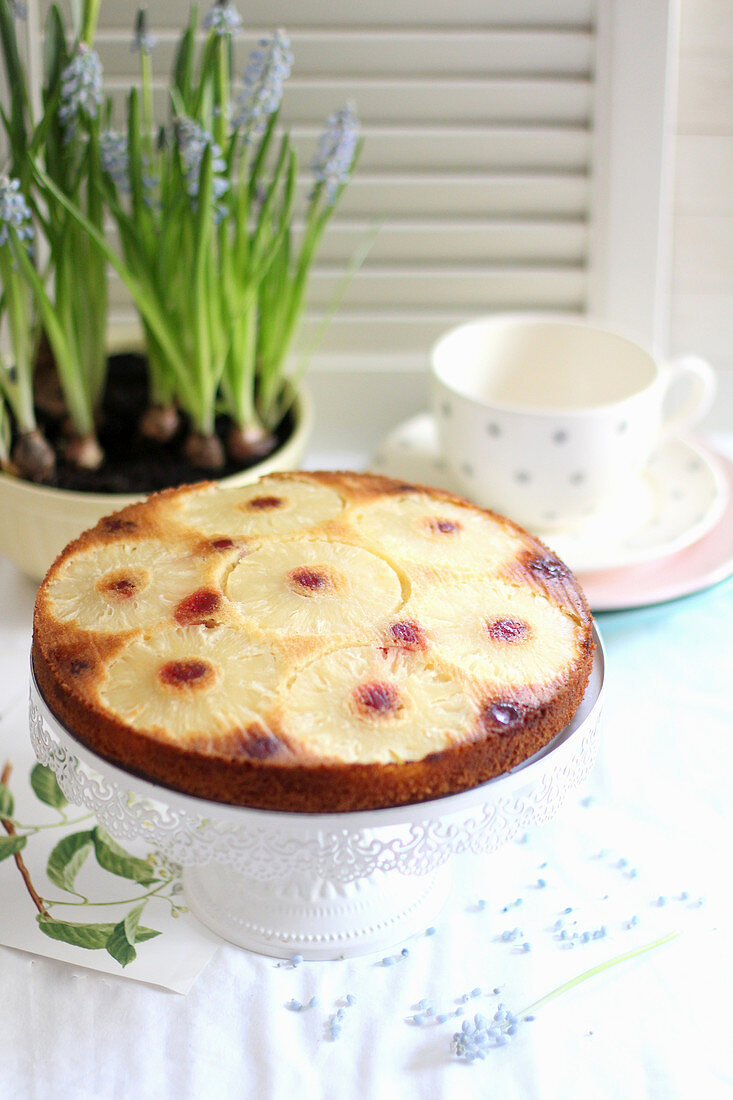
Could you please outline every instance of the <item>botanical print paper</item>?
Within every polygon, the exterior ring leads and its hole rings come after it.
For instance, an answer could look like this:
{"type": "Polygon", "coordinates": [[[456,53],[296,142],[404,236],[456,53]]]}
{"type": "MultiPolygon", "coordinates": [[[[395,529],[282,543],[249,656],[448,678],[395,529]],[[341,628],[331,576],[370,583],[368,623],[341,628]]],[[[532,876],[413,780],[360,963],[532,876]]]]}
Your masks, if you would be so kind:
{"type": "Polygon", "coordinates": [[[139,842],[121,847],[84,808],[67,804],[51,770],[36,764],[28,738],[25,700],[17,702],[0,721],[0,944],[186,993],[221,942],[205,929],[186,909],[181,880],[182,868],[139,842]]]}

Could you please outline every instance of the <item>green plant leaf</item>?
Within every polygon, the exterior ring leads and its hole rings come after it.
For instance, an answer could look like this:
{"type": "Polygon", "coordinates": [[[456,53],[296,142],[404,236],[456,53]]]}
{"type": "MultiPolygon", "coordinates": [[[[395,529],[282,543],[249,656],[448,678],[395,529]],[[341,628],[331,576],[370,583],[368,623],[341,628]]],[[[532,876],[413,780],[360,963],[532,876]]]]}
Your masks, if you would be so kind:
{"type": "Polygon", "coordinates": [[[0,784],[0,819],[12,817],[14,808],[14,800],[11,792],[5,784],[0,784]]]}
{"type": "Polygon", "coordinates": [[[161,932],[154,929],[141,926],[138,926],[135,936],[135,942],[138,943],[146,941],[155,937],[161,934],[161,932]]]}
{"type": "Polygon", "coordinates": [[[124,968],[137,957],[137,953],[127,937],[124,920],[115,925],[105,945],[108,953],[124,968]]]}
{"type": "Polygon", "coordinates": [[[55,846],[48,859],[46,870],[47,875],[52,883],[64,890],[73,893],[75,877],[92,849],[93,843],[91,831],[83,831],[66,836],[55,846]]]}
{"type": "Polygon", "coordinates": [[[12,856],[19,851],[25,846],[27,838],[24,836],[8,836],[4,837],[0,837],[0,861],[12,856]]]}
{"type": "Polygon", "coordinates": [[[136,935],[139,923],[144,907],[144,903],[127,912],[123,922],[126,936],[130,944],[136,943],[136,935]]]}
{"type": "Polygon", "coordinates": [[[111,923],[91,923],[87,924],[59,921],[53,918],[39,914],[36,920],[42,932],[50,938],[90,950],[105,948],[110,937],[117,926],[111,923]]]}
{"type": "Polygon", "coordinates": [[[55,775],[49,767],[37,763],[32,769],[30,775],[31,786],[37,798],[44,803],[60,810],[67,805],[67,801],[59,786],[55,775]]]}
{"type": "Polygon", "coordinates": [[[150,863],[133,856],[117,844],[105,830],[98,826],[91,832],[97,861],[106,871],[137,882],[145,886],[157,881],[150,863]]]}

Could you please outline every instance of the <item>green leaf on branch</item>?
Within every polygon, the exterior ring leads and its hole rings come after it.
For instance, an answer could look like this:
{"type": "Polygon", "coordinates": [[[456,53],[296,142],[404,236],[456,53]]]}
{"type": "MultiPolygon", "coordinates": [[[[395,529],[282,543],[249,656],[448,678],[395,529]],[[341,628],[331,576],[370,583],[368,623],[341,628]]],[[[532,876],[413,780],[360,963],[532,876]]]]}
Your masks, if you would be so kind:
{"type": "Polygon", "coordinates": [[[150,863],[146,861],[133,856],[117,844],[105,830],[98,826],[92,830],[92,837],[97,861],[101,867],[114,874],[137,882],[143,885],[149,885],[157,880],[150,863]]]}
{"type": "Polygon", "coordinates": [[[110,937],[117,926],[111,923],[91,923],[87,924],[59,921],[47,916],[39,915],[36,919],[40,929],[49,938],[61,941],[71,945],[91,950],[105,948],[110,937]]]}
{"type": "Polygon", "coordinates": [[[144,907],[144,903],[127,912],[123,921],[125,934],[130,944],[136,943],[136,935],[139,923],[144,907]]]}
{"type": "Polygon", "coordinates": [[[136,931],[135,940],[136,943],[144,942],[161,934],[160,931],[150,928],[139,926],[136,931]]]}
{"type": "Polygon", "coordinates": [[[124,919],[115,926],[106,943],[106,948],[109,954],[124,967],[134,960],[137,954],[133,945],[155,937],[161,933],[156,930],[139,926],[139,920],[144,909],[144,904],[138,906],[127,913],[124,919]]]}
{"type": "Polygon", "coordinates": [[[68,836],[61,840],[54,848],[49,857],[46,870],[47,875],[51,882],[65,891],[74,893],[74,882],[77,874],[92,848],[93,844],[91,831],[83,831],[68,836]]]}
{"type": "Polygon", "coordinates": [[[55,775],[49,767],[37,763],[32,769],[30,775],[31,786],[37,798],[44,803],[59,810],[67,805],[67,801],[59,786],[55,775]]]}
{"type": "Polygon", "coordinates": [[[0,819],[12,817],[14,808],[14,802],[12,794],[6,785],[0,783],[0,819]]]}
{"type": "Polygon", "coordinates": [[[27,838],[24,836],[8,836],[6,837],[0,837],[0,861],[1,861],[14,855],[18,852],[25,846],[27,838]]]}
{"type": "Polygon", "coordinates": [[[127,937],[124,919],[115,926],[106,943],[106,951],[124,968],[137,957],[137,953],[134,947],[127,937]]]}

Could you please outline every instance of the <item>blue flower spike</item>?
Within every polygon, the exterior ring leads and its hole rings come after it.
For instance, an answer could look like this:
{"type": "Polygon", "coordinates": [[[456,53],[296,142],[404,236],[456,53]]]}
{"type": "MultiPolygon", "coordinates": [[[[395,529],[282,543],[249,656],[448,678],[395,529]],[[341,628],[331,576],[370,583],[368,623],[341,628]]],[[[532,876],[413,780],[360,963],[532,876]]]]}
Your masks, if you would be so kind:
{"type": "Polygon", "coordinates": [[[243,27],[243,20],[239,13],[229,0],[216,0],[207,13],[203,21],[204,30],[212,31],[218,36],[235,34],[243,27]]]}
{"type": "Polygon", "coordinates": [[[335,201],[337,191],[347,181],[356,149],[359,135],[359,122],[352,104],[346,106],[328,117],[324,133],[320,137],[316,154],[312,167],[317,183],[324,184],[325,201],[328,206],[335,201]]]}
{"type": "Polygon", "coordinates": [[[271,36],[260,39],[257,47],[250,53],[243,77],[243,87],[238,94],[233,126],[242,130],[247,141],[251,141],[265,130],[269,117],[278,110],[282,99],[284,83],[290,75],[293,63],[293,56],[287,34],[281,29],[274,32],[271,36]]]}
{"type": "Polygon", "coordinates": [[[31,211],[20,189],[20,183],[18,179],[0,173],[0,248],[9,242],[11,227],[20,240],[31,240],[34,234],[31,211]]]}
{"type": "Polygon", "coordinates": [[[58,110],[58,118],[64,128],[67,140],[71,138],[80,117],[96,119],[102,100],[102,67],[98,54],[82,41],[78,46],[71,60],[61,74],[61,103],[58,110]]]}

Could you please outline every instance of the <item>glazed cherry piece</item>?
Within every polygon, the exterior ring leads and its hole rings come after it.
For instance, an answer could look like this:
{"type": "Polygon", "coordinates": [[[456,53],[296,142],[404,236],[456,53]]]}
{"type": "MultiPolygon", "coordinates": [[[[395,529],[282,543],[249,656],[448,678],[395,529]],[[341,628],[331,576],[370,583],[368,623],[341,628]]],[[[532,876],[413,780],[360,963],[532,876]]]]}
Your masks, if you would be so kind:
{"type": "Polygon", "coordinates": [[[500,618],[493,620],[487,621],[486,626],[487,632],[493,641],[514,644],[523,641],[528,635],[530,631],[529,625],[521,619],[509,618],[500,618]]]}
{"type": "Polygon", "coordinates": [[[167,662],[159,669],[158,676],[161,682],[168,687],[183,688],[194,686],[198,687],[203,685],[210,677],[213,671],[211,665],[206,661],[195,659],[181,659],[167,662]]]}
{"type": "Polygon", "coordinates": [[[291,585],[304,594],[313,594],[324,589],[330,585],[329,579],[323,572],[304,566],[292,570],[288,575],[291,585]]]}
{"type": "Polygon", "coordinates": [[[507,701],[494,701],[483,708],[481,715],[481,722],[486,730],[507,736],[515,733],[521,724],[523,717],[523,710],[518,704],[507,701]]]}
{"type": "Polygon", "coordinates": [[[394,715],[401,707],[400,693],[394,685],[384,681],[372,681],[354,688],[353,697],[357,710],[363,715],[369,717],[385,717],[394,715]]]}
{"type": "Polygon", "coordinates": [[[273,510],[280,507],[284,502],[282,498],[271,495],[253,498],[248,502],[246,507],[251,510],[260,511],[266,511],[273,510]]]}
{"type": "Polygon", "coordinates": [[[530,558],[527,564],[529,569],[535,574],[544,578],[553,579],[566,578],[569,574],[569,569],[558,559],[550,556],[530,558]]]}
{"type": "Polygon", "coordinates": [[[420,625],[411,619],[394,623],[390,626],[389,630],[391,637],[396,644],[402,648],[414,651],[426,649],[426,641],[424,633],[420,625]]]}
{"type": "Polygon", "coordinates": [[[234,539],[223,537],[213,540],[211,543],[211,547],[216,550],[221,551],[231,549],[235,546],[234,539]]]}
{"type": "Polygon", "coordinates": [[[120,601],[125,601],[134,597],[138,590],[138,585],[132,577],[126,576],[118,576],[107,579],[103,579],[100,586],[101,591],[107,595],[120,601]]]}
{"type": "Polygon", "coordinates": [[[221,602],[219,594],[214,590],[203,588],[197,590],[179,602],[173,615],[178,624],[184,626],[206,624],[212,614],[219,609],[221,602]]]}
{"type": "Polygon", "coordinates": [[[135,521],[115,516],[107,517],[101,523],[107,531],[113,533],[117,533],[125,531],[132,531],[137,529],[137,524],[135,521]]]}
{"type": "Polygon", "coordinates": [[[454,521],[439,517],[428,518],[426,522],[428,528],[431,533],[437,535],[456,535],[461,529],[461,525],[454,521]]]}
{"type": "Polygon", "coordinates": [[[274,735],[270,733],[259,723],[253,723],[247,727],[243,734],[241,742],[241,749],[246,756],[258,760],[268,759],[277,754],[282,747],[282,742],[274,735]]]}

